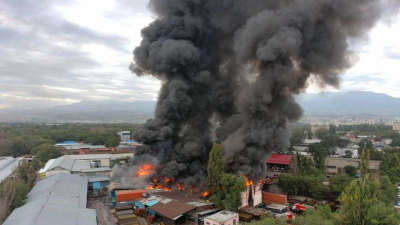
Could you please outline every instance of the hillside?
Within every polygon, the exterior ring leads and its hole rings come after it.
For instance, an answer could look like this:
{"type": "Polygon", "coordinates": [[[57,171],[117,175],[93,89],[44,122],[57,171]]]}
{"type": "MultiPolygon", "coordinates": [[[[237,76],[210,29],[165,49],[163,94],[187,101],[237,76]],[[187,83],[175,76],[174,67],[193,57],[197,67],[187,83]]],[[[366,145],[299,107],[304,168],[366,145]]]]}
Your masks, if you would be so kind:
{"type": "Polygon", "coordinates": [[[386,116],[400,116],[400,98],[394,98],[389,95],[371,92],[342,92],[338,93],[308,94],[303,94],[297,98],[303,108],[306,115],[333,116],[345,115],[386,116]]]}
{"type": "MultiPolygon", "coordinates": [[[[75,104],[58,106],[47,108],[24,110],[20,110],[4,109],[0,110],[0,122],[30,122],[47,123],[78,122],[98,123],[107,122],[116,122],[141,123],[153,117],[155,108],[156,102],[152,101],[123,102],[115,101],[84,101],[75,104]]],[[[297,97],[299,102],[303,108],[305,116],[340,116],[344,115],[365,116],[400,116],[400,98],[394,98],[385,94],[369,92],[344,92],[340,93],[304,94],[297,97]]]]}

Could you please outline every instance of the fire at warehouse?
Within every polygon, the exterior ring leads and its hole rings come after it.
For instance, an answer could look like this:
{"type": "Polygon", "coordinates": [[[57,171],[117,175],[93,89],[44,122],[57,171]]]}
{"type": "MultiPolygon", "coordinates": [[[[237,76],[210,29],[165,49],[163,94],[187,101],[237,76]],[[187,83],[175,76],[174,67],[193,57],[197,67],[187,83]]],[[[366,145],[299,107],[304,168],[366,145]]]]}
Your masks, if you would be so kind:
{"type": "Polygon", "coordinates": [[[142,42],[134,51],[134,60],[130,66],[131,71],[138,76],[152,76],[163,81],[154,117],[134,132],[133,138],[144,144],[137,151],[132,164],[114,168],[113,179],[121,183],[139,183],[144,187],[169,189],[196,189],[200,193],[206,192],[207,162],[212,143],[213,125],[218,125],[215,134],[217,141],[223,145],[224,151],[225,171],[246,176],[252,183],[262,179],[266,176],[266,159],[271,152],[286,151],[289,146],[287,123],[297,121],[302,115],[302,110],[295,100],[295,96],[304,91],[308,84],[307,80],[312,76],[323,86],[339,87],[339,75],[351,66],[357,57],[349,48],[348,41],[356,41],[366,37],[366,33],[377,21],[390,12],[398,2],[389,0],[381,1],[368,0],[350,1],[338,0],[310,1],[306,0],[290,1],[272,0],[268,1],[250,0],[246,1],[164,0],[150,0],[150,8],[158,18],[142,31],[142,42]]]}

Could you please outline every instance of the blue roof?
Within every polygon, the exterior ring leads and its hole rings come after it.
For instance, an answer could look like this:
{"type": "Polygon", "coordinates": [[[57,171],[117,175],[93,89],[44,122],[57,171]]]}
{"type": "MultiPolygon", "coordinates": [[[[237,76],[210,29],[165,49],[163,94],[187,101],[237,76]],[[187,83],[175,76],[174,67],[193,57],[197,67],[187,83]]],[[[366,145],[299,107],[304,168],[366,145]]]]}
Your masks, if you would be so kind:
{"type": "Polygon", "coordinates": [[[154,205],[158,203],[158,200],[153,200],[144,204],[147,206],[149,206],[149,207],[154,205]]]}
{"type": "Polygon", "coordinates": [[[72,141],[65,141],[61,143],[58,144],[75,144],[78,142],[72,141]]]}

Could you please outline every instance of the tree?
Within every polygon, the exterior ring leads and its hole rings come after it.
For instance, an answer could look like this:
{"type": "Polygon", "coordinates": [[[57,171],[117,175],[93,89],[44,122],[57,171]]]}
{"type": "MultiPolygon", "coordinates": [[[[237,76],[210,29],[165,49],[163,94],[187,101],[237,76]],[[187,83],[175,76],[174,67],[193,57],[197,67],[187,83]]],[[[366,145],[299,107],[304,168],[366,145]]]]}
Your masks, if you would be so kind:
{"type": "Polygon", "coordinates": [[[209,192],[214,198],[215,203],[219,206],[220,204],[221,206],[221,182],[224,172],[223,151],[222,146],[218,143],[214,143],[210,153],[209,155],[207,180],[207,187],[209,192]]]}
{"type": "Polygon", "coordinates": [[[34,184],[37,179],[37,172],[39,168],[41,167],[37,168],[36,163],[30,163],[26,160],[22,160],[19,165],[15,168],[15,173],[16,177],[17,177],[26,183],[30,188],[34,186],[34,184]]]}
{"type": "Polygon", "coordinates": [[[30,189],[28,185],[22,180],[18,178],[13,178],[15,179],[7,179],[3,181],[0,185],[0,224],[6,220],[6,219],[11,213],[14,209],[19,207],[23,205],[24,204],[24,200],[26,196],[30,189]]]}
{"type": "Polygon", "coordinates": [[[313,210],[307,210],[305,214],[302,216],[296,216],[296,219],[292,221],[292,225],[334,225],[334,213],[332,213],[330,207],[326,205],[324,206],[318,207],[317,209],[313,210]]]}
{"type": "Polygon", "coordinates": [[[119,146],[119,138],[114,136],[109,138],[105,141],[105,147],[115,147],[119,146]]]}
{"type": "Polygon", "coordinates": [[[345,188],[349,185],[354,178],[346,174],[337,174],[335,175],[330,177],[329,180],[329,185],[331,192],[338,196],[339,195],[340,195],[345,188]]]}
{"type": "Polygon", "coordinates": [[[361,147],[361,148],[372,149],[374,148],[372,147],[374,147],[372,142],[364,138],[362,139],[361,139],[357,145],[361,147]]]}
{"type": "Polygon", "coordinates": [[[220,181],[223,188],[223,194],[222,192],[223,200],[223,205],[226,210],[235,211],[237,211],[240,206],[241,206],[242,202],[242,192],[246,190],[245,179],[243,176],[239,177],[233,174],[225,173],[224,173],[220,181]]]}
{"type": "Polygon", "coordinates": [[[323,171],[325,170],[325,161],[328,154],[327,149],[320,143],[309,144],[309,151],[313,156],[315,167],[323,171]]]}
{"type": "Polygon", "coordinates": [[[32,155],[36,155],[38,152],[43,151],[49,151],[55,149],[56,149],[54,145],[50,143],[45,143],[43,144],[42,144],[32,149],[31,152],[32,155]]]}
{"type": "Polygon", "coordinates": [[[332,125],[329,125],[329,134],[332,135],[336,135],[336,126],[332,125]]]}
{"type": "Polygon", "coordinates": [[[292,131],[292,136],[290,140],[292,146],[297,146],[301,144],[304,138],[304,131],[302,129],[298,128],[292,131]]]}
{"type": "Polygon", "coordinates": [[[253,221],[248,225],[286,225],[288,224],[287,221],[286,217],[274,218],[271,217],[267,217],[259,221],[253,221]]]}
{"type": "Polygon", "coordinates": [[[392,197],[396,196],[396,189],[395,185],[392,184],[389,177],[385,175],[380,177],[380,185],[378,193],[378,199],[388,205],[394,205],[395,203],[395,199],[392,197]]]}
{"type": "Polygon", "coordinates": [[[342,157],[345,158],[352,158],[353,154],[353,152],[349,150],[346,150],[345,153],[346,154],[342,157]]]}
{"type": "MultiPolygon", "coordinates": [[[[49,160],[52,159],[57,158],[63,155],[62,153],[53,146],[52,148],[46,148],[42,150],[41,150],[36,154],[36,158],[42,162],[45,163],[49,160]]],[[[45,145],[47,145],[46,143],[45,145]]]]}
{"type": "Polygon", "coordinates": [[[374,177],[370,177],[368,172],[369,158],[369,153],[367,153],[363,150],[362,152],[360,165],[361,177],[359,181],[354,180],[343,191],[339,198],[341,205],[337,220],[338,224],[351,224],[358,225],[387,224],[394,225],[400,223],[400,217],[393,205],[387,205],[382,201],[378,199],[378,196],[380,185],[379,181],[374,177]]]}
{"type": "Polygon", "coordinates": [[[355,166],[348,165],[344,167],[344,172],[351,177],[354,177],[357,173],[357,168],[353,167],[355,166]]]}
{"type": "Polygon", "coordinates": [[[312,135],[311,126],[307,131],[307,139],[310,139],[308,140],[312,139],[313,133],[312,135]]]}
{"type": "Polygon", "coordinates": [[[325,128],[321,128],[317,130],[316,129],[315,135],[317,138],[322,139],[327,136],[329,135],[329,130],[325,128]]]}

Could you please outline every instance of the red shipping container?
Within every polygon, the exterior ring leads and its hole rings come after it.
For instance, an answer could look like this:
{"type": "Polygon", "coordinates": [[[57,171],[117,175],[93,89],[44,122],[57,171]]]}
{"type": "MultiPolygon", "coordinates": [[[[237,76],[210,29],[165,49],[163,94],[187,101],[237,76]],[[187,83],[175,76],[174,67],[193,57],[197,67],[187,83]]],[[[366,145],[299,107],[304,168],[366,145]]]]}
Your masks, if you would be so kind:
{"type": "Polygon", "coordinates": [[[117,202],[132,201],[143,196],[141,195],[147,191],[143,190],[132,190],[130,191],[117,191],[116,194],[116,200],[117,202]]]}

